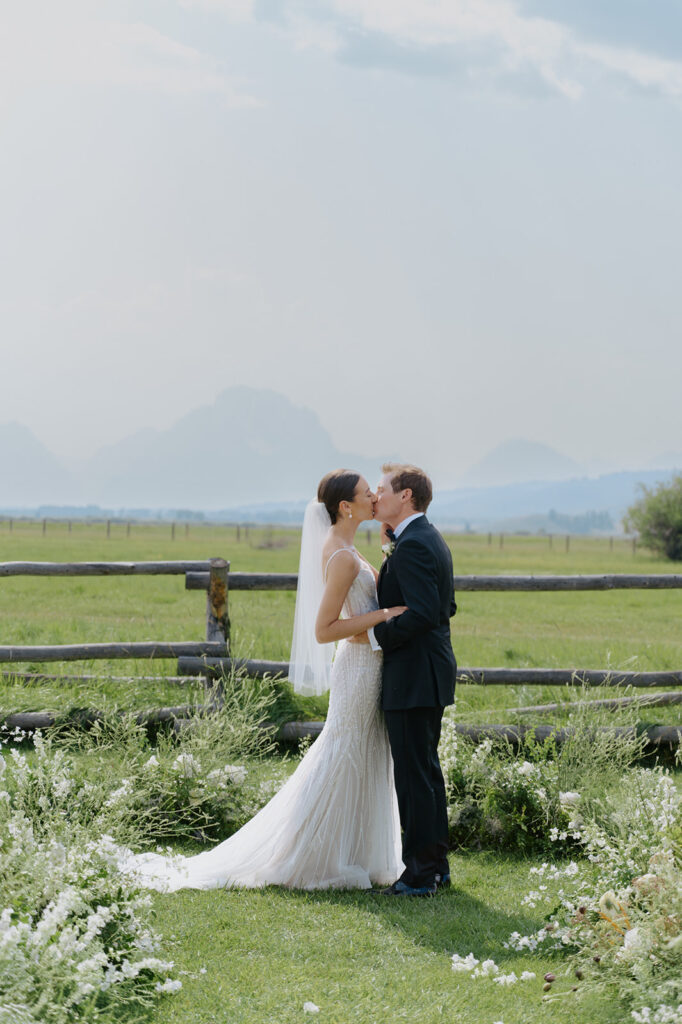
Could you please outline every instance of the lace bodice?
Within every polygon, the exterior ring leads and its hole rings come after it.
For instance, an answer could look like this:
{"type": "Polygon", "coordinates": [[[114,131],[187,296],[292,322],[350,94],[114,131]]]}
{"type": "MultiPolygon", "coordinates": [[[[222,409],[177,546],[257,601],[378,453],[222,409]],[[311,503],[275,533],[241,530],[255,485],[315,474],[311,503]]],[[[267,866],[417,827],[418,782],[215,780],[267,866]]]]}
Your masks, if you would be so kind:
{"type": "Polygon", "coordinates": [[[353,548],[341,548],[331,554],[325,566],[325,577],[331,561],[339,551],[348,550],[354,555],[359,566],[359,571],[349,590],[343,605],[343,617],[347,618],[353,616],[365,614],[379,608],[376,590],[376,584],[373,571],[353,548]]]}

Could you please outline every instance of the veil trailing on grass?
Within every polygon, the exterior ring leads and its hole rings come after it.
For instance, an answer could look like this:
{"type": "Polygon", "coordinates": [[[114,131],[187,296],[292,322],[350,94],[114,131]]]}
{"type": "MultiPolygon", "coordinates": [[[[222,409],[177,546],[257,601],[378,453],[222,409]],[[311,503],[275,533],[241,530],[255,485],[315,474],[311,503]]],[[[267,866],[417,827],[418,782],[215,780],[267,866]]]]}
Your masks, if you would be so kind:
{"type": "Polygon", "coordinates": [[[321,695],[329,689],[331,668],[335,647],[334,643],[320,644],[315,640],[315,624],[324,588],[322,564],[322,553],[325,540],[331,524],[330,517],[323,503],[314,499],[306,506],[303,527],[293,634],[290,661],[289,678],[296,692],[306,696],[321,695]]]}

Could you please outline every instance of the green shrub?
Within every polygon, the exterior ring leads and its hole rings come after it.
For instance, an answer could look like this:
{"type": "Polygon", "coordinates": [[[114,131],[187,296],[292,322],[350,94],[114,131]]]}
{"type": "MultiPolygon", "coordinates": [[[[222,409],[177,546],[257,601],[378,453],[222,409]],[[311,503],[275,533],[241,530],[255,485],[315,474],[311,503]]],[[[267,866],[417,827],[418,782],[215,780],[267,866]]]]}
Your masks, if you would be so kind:
{"type": "Polygon", "coordinates": [[[619,785],[624,771],[641,756],[645,742],[634,729],[620,734],[600,727],[606,720],[607,712],[597,713],[587,700],[577,700],[568,722],[566,740],[559,746],[552,737],[539,742],[532,731],[527,733],[516,750],[506,739],[487,739],[478,745],[456,734],[454,717],[450,714],[444,717],[440,753],[447,791],[450,841],[454,847],[488,847],[520,853],[569,853],[579,848],[581,841],[578,827],[586,817],[598,817],[603,795],[610,787],[619,785]]]}
{"type": "Polygon", "coordinates": [[[627,529],[634,529],[639,533],[642,544],[654,551],[674,561],[682,561],[682,474],[675,474],[670,484],[661,484],[651,489],[641,484],[642,497],[628,509],[625,524],[627,529]]]}

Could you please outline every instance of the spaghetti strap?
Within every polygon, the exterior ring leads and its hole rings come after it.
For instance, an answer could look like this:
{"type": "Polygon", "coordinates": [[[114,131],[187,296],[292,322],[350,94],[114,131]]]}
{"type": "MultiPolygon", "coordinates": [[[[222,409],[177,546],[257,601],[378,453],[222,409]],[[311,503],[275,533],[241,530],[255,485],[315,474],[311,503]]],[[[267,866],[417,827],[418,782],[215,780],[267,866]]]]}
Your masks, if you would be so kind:
{"type": "Polygon", "coordinates": [[[333,558],[339,553],[343,551],[349,551],[357,558],[357,554],[353,548],[347,547],[341,547],[332,552],[326,563],[324,569],[323,576],[324,582],[327,578],[327,573],[328,567],[333,558]]]}

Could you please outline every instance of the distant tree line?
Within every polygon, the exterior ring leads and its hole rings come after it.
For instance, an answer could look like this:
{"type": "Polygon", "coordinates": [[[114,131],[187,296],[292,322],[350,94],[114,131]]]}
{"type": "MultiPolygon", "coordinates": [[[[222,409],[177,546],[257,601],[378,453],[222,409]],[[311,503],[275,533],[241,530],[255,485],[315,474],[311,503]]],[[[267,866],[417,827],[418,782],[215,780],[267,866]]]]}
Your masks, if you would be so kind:
{"type": "Polygon", "coordinates": [[[548,517],[550,528],[560,532],[579,534],[588,534],[594,532],[608,532],[613,530],[615,525],[611,515],[605,511],[589,511],[582,514],[572,515],[560,513],[553,509],[549,510],[548,517]]]}

